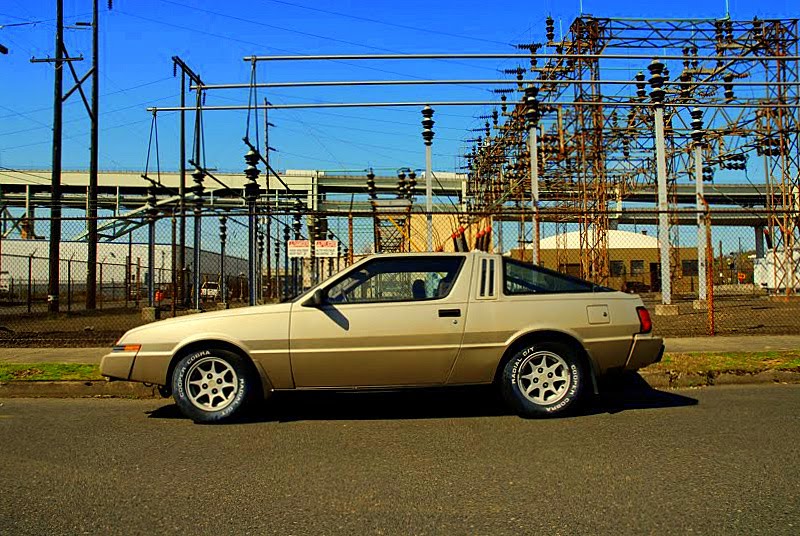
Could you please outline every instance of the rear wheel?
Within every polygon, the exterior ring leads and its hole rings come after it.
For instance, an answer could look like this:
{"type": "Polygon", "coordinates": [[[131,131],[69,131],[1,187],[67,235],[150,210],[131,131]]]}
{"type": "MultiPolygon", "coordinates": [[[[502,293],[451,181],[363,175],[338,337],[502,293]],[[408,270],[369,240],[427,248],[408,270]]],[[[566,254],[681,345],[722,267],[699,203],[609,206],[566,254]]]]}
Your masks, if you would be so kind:
{"type": "Polygon", "coordinates": [[[564,414],[573,409],[579,404],[587,377],[583,363],[572,348],[564,344],[555,342],[542,342],[532,344],[517,351],[504,367],[501,382],[502,394],[507,403],[520,415],[526,417],[543,417],[564,414]]]}
{"type": "Polygon", "coordinates": [[[182,358],[176,366],[172,381],[172,392],[177,405],[184,414],[196,422],[222,422],[242,415],[246,408],[256,399],[261,387],[259,379],[251,363],[241,356],[231,351],[213,348],[192,353],[182,358]]]}

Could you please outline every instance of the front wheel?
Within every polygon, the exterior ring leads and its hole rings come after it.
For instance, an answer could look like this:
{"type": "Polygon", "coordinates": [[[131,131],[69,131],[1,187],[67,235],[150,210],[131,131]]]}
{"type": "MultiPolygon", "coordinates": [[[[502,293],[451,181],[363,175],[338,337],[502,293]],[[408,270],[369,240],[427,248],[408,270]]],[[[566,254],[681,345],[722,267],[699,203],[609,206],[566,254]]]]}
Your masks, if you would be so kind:
{"type": "Polygon", "coordinates": [[[569,346],[554,342],[543,342],[529,345],[515,353],[504,367],[501,382],[502,394],[507,403],[522,417],[545,417],[563,414],[573,409],[579,404],[587,377],[583,363],[569,346]]]}
{"type": "Polygon", "coordinates": [[[176,403],[184,415],[199,423],[223,422],[241,414],[255,400],[260,389],[259,379],[252,366],[246,359],[236,353],[220,349],[209,349],[192,353],[182,358],[176,366],[172,381],[172,391],[176,403]]]}

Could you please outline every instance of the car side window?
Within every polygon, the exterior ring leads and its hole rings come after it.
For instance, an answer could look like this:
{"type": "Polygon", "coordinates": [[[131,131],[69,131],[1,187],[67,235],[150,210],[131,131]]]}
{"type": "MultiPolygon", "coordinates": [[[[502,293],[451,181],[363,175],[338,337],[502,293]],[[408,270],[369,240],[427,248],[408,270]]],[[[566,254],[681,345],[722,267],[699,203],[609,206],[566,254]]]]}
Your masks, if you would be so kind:
{"type": "Polygon", "coordinates": [[[419,257],[399,257],[379,258],[365,264],[355,271],[348,274],[327,289],[327,299],[328,303],[363,303],[416,301],[441,299],[448,295],[464,261],[464,257],[456,256],[435,257],[421,256],[419,257]]]}
{"type": "Polygon", "coordinates": [[[504,259],[504,291],[506,295],[517,295],[547,293],[573,293],[607,291],[613,290],[587,281],[563,274],[534,265],[508,259],[504,259]]]}

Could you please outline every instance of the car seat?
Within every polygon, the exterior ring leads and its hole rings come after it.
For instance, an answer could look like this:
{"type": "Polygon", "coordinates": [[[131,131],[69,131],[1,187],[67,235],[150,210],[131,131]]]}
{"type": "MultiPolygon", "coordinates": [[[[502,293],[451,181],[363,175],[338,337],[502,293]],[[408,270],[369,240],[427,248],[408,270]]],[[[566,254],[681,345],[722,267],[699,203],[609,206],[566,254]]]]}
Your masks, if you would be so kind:
{"type": "Polygon", "coordinates": [[[414,300],[419,300],[426,299],[427,295],[425,281],[420,279],[416,279],[413,283],[411,288],[412,294],[414,300]]]}

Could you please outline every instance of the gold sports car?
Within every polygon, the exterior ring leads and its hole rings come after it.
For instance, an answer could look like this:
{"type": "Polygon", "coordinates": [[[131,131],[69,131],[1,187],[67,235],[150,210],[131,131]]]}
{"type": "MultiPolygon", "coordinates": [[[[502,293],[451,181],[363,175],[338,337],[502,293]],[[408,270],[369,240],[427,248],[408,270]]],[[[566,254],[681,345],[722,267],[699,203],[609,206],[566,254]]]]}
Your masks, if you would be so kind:
{"type": "Polygon", "coordinates": [[[135,328],[126,333],[102,360],[101,373],[109,378],[161,385],[163,394],[171,393],[182,412],[196,422],[219,422],[238,416],[251,403],[275,391],[288,390],[422,387],[496,383],[511,408],[524,417],[557,415],[576,408],[589,390],[597,391],[597,377],[615,370],[635,370],[660,360],[663,350],[662,338],[653,336],[651,319],[640,298],[493,253],[443,253],[384,254],[367,257],[287,303],[265,305],[179,317],[135,328]]]}

